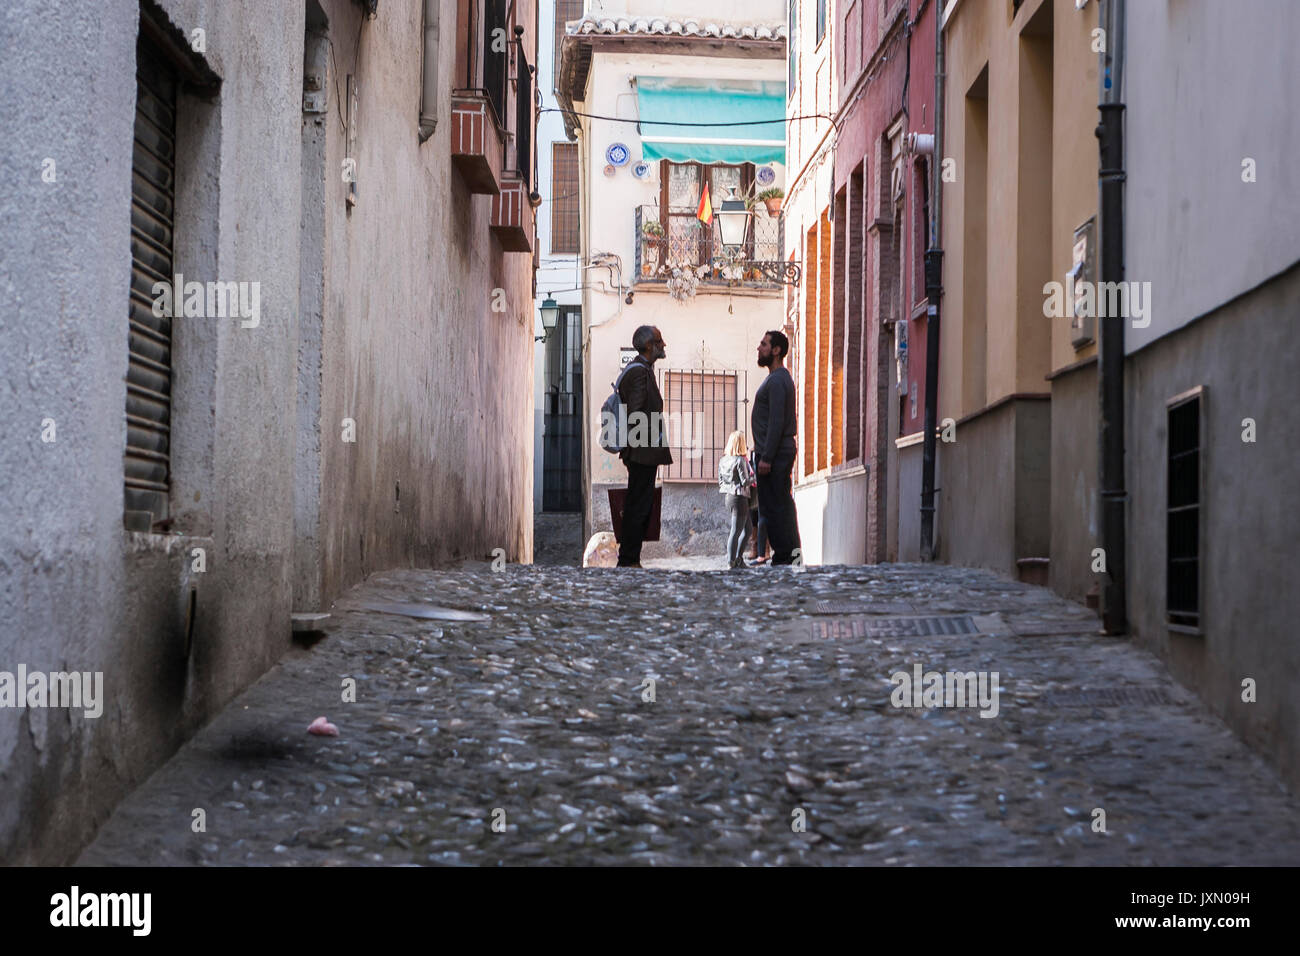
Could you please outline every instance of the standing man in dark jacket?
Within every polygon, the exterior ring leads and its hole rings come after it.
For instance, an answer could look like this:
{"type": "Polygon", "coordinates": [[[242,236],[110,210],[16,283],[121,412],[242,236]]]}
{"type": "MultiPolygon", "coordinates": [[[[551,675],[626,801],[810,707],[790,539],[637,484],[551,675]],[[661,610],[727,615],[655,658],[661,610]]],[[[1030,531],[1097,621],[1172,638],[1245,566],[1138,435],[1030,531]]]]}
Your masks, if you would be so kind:
{"type": "Polygon", "coordinates": [[[790,344],[785,334],[776,330],[767,332],[758,347],[758,366],[768,368],[768,375],[756,393],[752,418],[752,429],[758,460],[756,468],[760,514],[766,519],[769,540],[773,551],[771,565],[789,565],[794,563],[794,552],[799,542],[796,514],[792,494],[792,471],[796,453],[796,409],[794,383],[785,363],[790,344]]]}
{"type": "Polygon", "coordinates": [[[629,364],[621,378],[618,389],[627,424],[627,442],[620,455],[628,471],[628,482],[623,517],[618,566],[639,568],[642,544],[651,516],[656,469],[660,465],[671,465],[673,461],[668,445],[666,429],[662,418],[663,402],[654,373],[654,363],[666,356],[665,345],[658,327],[641,326],[633,333],[632,346],[639,354],[629,364]]]}

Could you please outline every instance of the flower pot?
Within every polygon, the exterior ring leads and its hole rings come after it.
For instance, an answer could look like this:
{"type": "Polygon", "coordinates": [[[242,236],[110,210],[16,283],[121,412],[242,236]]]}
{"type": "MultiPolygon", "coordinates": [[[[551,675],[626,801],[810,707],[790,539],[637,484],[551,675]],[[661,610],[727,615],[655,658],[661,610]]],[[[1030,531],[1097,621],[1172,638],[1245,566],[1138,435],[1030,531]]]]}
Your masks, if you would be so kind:
{"type": "Polygon", "coordinates": [[[779,216],[781,211],[783,201],[783,197],[769,198],[764,200],[769,216],[775,218],[779,216]]]}
{"type": "Polygon", "coordinates": [[[643,246],[642,267],[642,277],[653,277],[658,271],[661,256],[660,252],[664,242],[657,237],[647,236],[643,246]]]}

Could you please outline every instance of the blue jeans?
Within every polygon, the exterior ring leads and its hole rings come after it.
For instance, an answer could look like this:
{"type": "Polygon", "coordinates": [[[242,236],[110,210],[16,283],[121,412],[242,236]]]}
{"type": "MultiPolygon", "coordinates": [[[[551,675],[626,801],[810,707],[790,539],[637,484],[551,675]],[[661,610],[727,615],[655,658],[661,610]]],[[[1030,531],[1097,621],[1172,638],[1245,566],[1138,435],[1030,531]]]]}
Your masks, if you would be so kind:
{"type": "Polygon", "coordinates": [[[730,528],[728,540],[728,557],[730,566],[743,565],[743,555],[749,536],[749,497],[726,493],[725,498],[730,514],[730,528]]]}

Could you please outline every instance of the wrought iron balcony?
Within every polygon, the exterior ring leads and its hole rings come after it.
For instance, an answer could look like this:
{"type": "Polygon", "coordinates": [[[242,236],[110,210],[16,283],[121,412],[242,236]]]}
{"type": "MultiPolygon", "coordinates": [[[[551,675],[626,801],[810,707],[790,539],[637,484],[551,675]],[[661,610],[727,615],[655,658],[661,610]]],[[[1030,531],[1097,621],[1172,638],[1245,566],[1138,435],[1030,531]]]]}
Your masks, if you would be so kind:
{"type": "Polygon", "coordinates": [[[723,245],[716,215],[712,224],[705,224],[695,217],[695,209],[670,209],[666,216],[657,204],[637,206],[634,219],[635,237],[635,281],[639,284],[666,283],[674,270],[691,269],[702,289],[736,287],[759,289],[778,289],[785,285],[798,285],[800,277],[800,265],[783,259],[783,219],[778,216],[769,216],[763,204],[755,203],[744,244],[731,250],[723,245]]]}

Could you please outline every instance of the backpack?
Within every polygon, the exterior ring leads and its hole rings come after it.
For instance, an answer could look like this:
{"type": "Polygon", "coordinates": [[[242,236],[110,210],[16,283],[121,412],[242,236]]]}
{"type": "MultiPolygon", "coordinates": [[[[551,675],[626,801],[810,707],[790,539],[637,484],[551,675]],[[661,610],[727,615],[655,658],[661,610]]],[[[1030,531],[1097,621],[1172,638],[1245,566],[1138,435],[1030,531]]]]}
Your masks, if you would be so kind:
{"type": "Polygon", "coordinates": [[[602,449],[608,453],[618,455],[624,450],[618,442],[620,438],[626,439],[626,431],[625,416],[620,414],[622,402],[619,390],[623,378],[632,367],[635,358],[623,368],[615,382],[611,383],[612,391],[601,407],[600,422],[600,444],[602,449]],[[612,436],[605,426],[608,422],[613,422],[612,436]]]}

